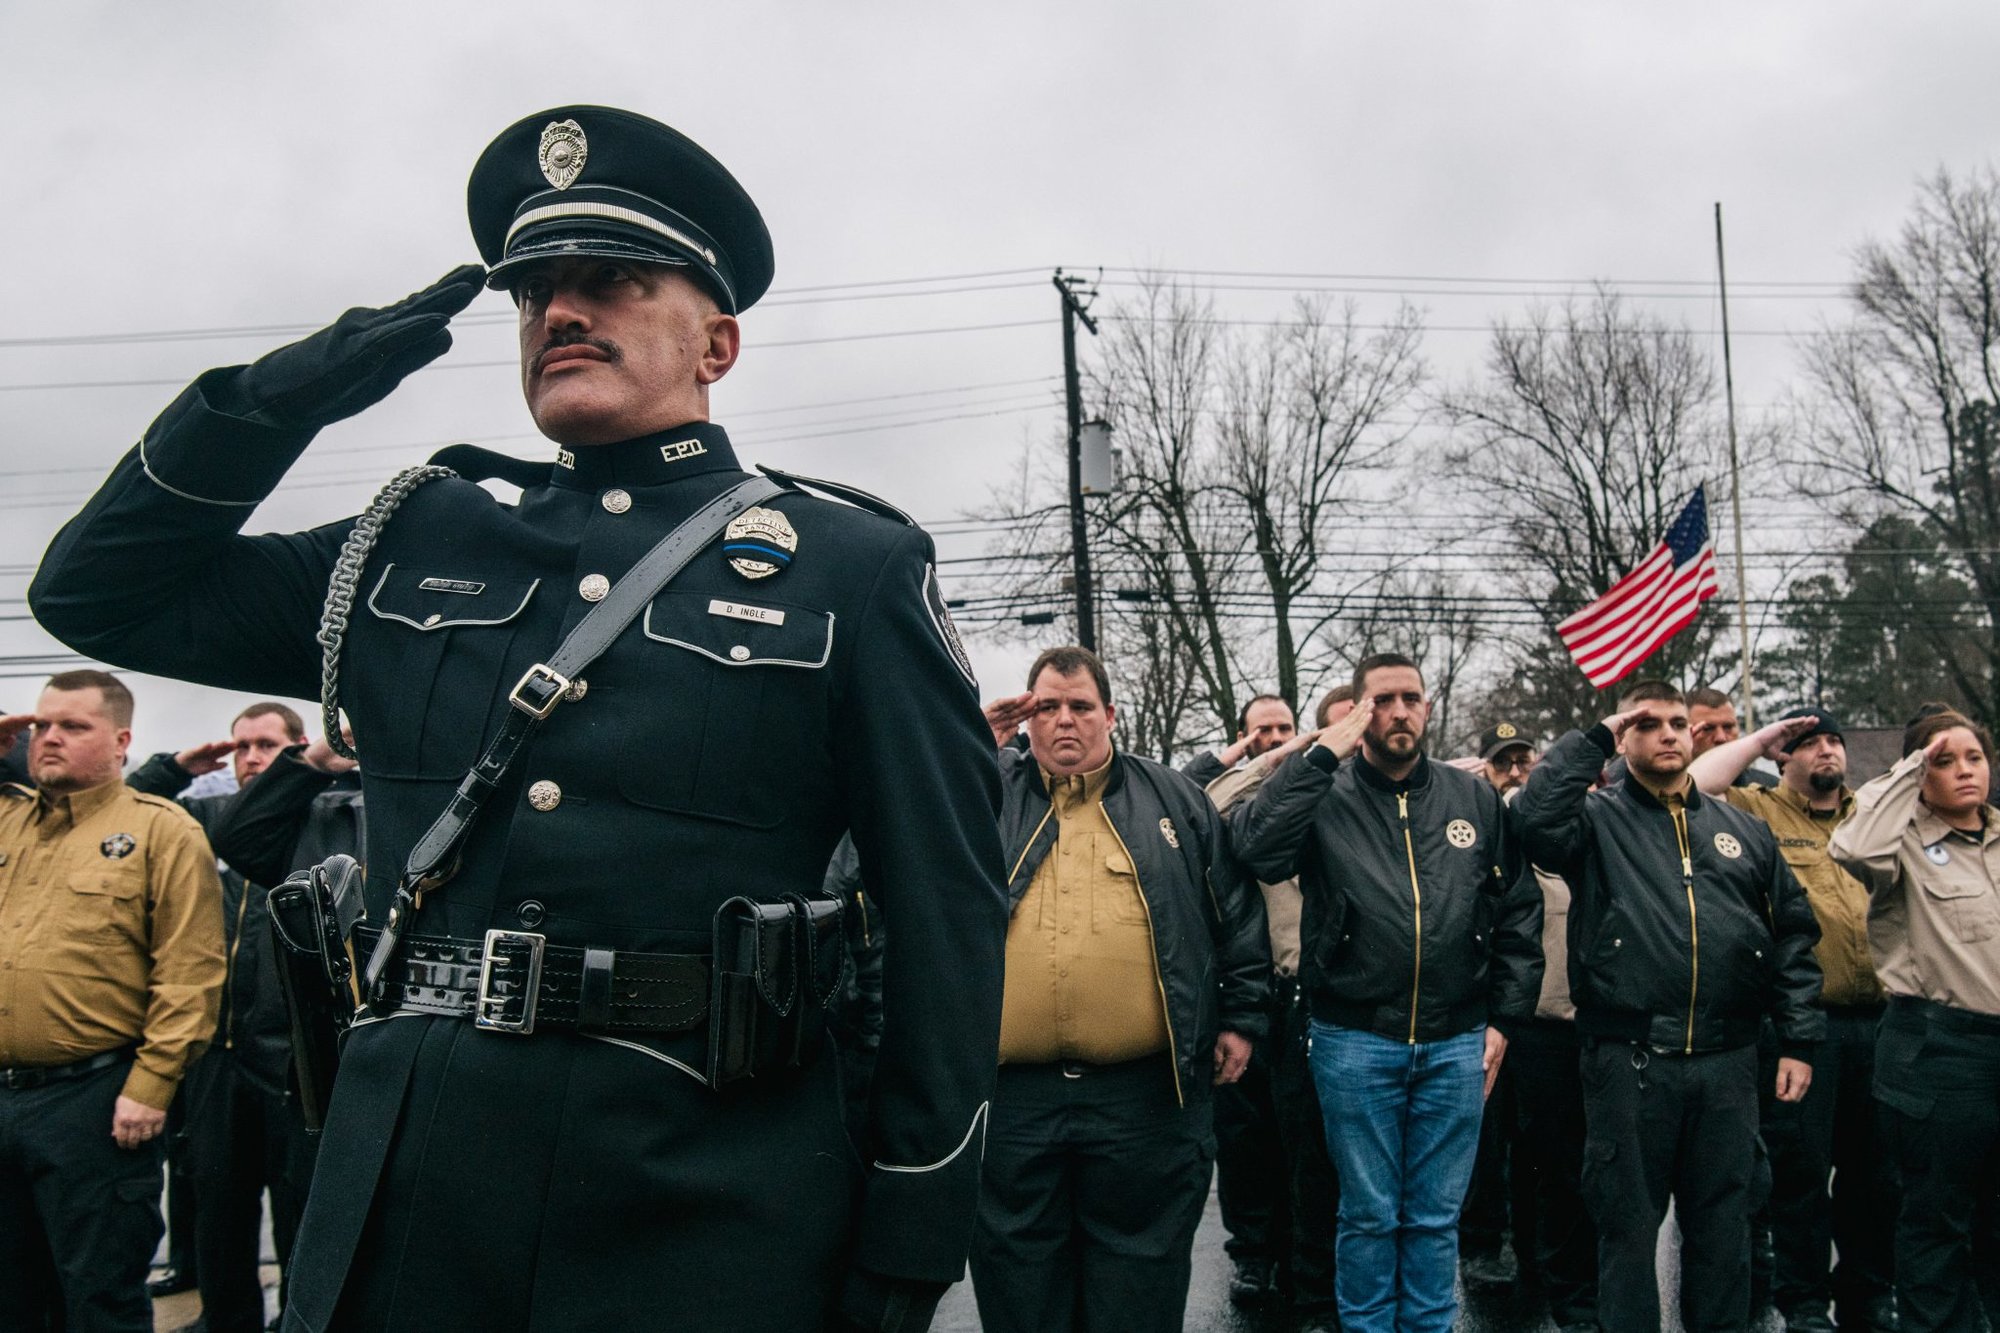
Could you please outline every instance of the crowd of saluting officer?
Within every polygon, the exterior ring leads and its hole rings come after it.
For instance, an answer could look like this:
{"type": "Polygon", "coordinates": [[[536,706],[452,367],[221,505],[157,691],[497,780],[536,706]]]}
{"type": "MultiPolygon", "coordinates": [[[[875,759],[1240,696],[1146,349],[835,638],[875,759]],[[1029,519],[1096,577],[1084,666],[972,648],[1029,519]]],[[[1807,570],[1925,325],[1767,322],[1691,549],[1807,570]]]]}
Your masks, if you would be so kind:
{"type": "MultiPolygon", "coordinates": [[[[1457,1283],[1516,1286],[1564,1329],[1659,1327],[1655,1246],[1671,1200],[1679,1231],[1681,1316],[1690,1329],[1746,1327],[1773,1305],[1789,1330],[1978,1327],[2000,1123],[2000,901],[1984,729],[1943,707],[1912,720],[1894,768],[1853,791],[1839,721],[1807,709],[1741,737],[1727,697],[1644,680],[1623,689],[1619,712],[1546,748],[1502,721],[1461,761],[1426,755],[1426,689],[1415,662],[1389,653],[1369,658],[1298,727],[1290,701],[1264,694],[1244,705],[1235,741],[1173,769],[1118,749],[1109,677],[1093,654],[1072,646],[1041,654],[1022,694],[987,705],[1002,781],[1001,832],[1010,902],[1001,1031],[969,1270],[986,1330],[1174,1329],[1184,1316],[1193,1236],[1217,1168],[1236,1301],[1308,1330],[1450,1328],[1457,1283]]],[[[167,1154],[171,1246],[153,1293],[199,1288],[206,1330],[263,1328],[259,1228],[265,1191],[282,1272],[311,1186],[315,1144],[290,1083],[287,1020],[267,954],[264,891],[297,867],[364,846],[356,769],[273,700],[244,708],[228,737],[124,769],[134,701],[115,675],[82,670],[52,677],[33,711],[0,719],[0,1067],[0,1200],[10,1221],[6,1327],[36,1327],[36,1300],[79,1325],[143,1304],[167,1154]]],[[[861,1116],[882,1016],[879,971],[894,934],[844,846],[824,890],[849,907],[847,974],[833,1025],[851,1120],[861,1116]]]]}
{"type": "Polygon", "coordinates": [[[1253,698],[1231,744],[1178,770],[1120,748],[1110,676],[1084,648],[1042,652],[1019,694],[985,701],[942,594],[930,537],[891,503],[841,485],[742,465],[709,404],[776,269],[771,238],[747,189],[686,135],[631,111],[575,104],[509,125],[473,166],[466,201],[479,262],[244,364],[204,372],[164,409],[49,546],[27,595],[40,625],[89,660],[255,696],[222,738],[127,768],[135,700],[113,673],[64,671],[0,729],[0,1330],[148,1330],[164,1158],[174,1236],[158,1287],[196,1286],[209,1333],[263,1328],[259,1196],[269,1194],[284,1329],[920,1333],[967,1268],[987,1333],[1163,1333],[1183,1323],[1193,1235],[1217,1173],[1239,1298],[1309,1330],[1426,1333],[1453,1325],[1459,1277],[1537,1288],[1561,1327],[1647,1333],[1661,1326],[1655,1244],[1670,1209],[1680,1232],[1680,1317],[1690,1330],[1742,1330],[1774,1303],[1789,1329],[1979,1329],[2000,1141],[2000,857],[1984,731],[1946,709],[1912,720],[1895,767],[1850,792],[1841,723],[1807,710],[1738,739],[1725,698],[1648,679],[1623,687],[1615,712],[1547,745],[1496,718],[1471,758],[1432,757],[1426,680],[1409,657],[1368,655],[1302,726],[1289,699],[1253,698]],[[555,455],[538,463],[459,444],[391,480],[364,513],[298,533],[241,531],[324,427],[364,412],[451,346],[450,321],[490,288],[515,304],[525,401],[555,455]],[[321,697],[321,737],[276,699],[321,697]]]}

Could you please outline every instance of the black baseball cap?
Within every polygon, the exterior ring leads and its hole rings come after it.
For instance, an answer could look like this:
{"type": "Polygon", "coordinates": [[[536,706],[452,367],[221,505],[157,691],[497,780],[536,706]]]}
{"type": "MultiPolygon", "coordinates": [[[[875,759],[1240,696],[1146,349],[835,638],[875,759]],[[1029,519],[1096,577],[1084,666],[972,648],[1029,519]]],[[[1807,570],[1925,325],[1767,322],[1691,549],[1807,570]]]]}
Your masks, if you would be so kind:
{"type": "Polygon", "coordinates": [[[1499,753],[1510,748],[1519,747],[1532,749],[1532,743],[1513,723],[1502,721],[1487,729],[1479,738],[1479,755],[1482,760],[1489,762],[1499,753]]]}

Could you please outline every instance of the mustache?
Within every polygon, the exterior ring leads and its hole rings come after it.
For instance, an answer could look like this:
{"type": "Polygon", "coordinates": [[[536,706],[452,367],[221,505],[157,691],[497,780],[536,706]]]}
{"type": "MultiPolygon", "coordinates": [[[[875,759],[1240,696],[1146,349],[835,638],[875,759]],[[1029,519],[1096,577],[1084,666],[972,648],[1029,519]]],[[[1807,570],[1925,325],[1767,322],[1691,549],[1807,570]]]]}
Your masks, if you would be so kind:
{"type": "Polygon", "coordinates": [[[615,343],[607,339],[595,338],[581,333],[570,336],[559,335],[551,339],[536,351],[532,360],[532,369],[538,373],[546,356],[556,350],[578,345],[587,345],[604,354],[609,361],[615,362],[622,358],[622,351],[615,343]]]}

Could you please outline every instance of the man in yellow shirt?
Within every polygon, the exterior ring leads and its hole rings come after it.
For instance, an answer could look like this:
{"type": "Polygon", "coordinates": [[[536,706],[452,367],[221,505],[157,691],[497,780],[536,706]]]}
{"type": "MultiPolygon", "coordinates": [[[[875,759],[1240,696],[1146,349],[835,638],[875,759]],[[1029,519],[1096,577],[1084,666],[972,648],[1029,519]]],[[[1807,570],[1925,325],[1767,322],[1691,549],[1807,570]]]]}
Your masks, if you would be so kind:
{"type": "Polygon", "coordinates": [[[224,968],[219,883],[213,854],[193,817],[169,800],[132,791],[120,776],[130,740],[132,697],[122,682],[102,671],[72,671],[51,678],[32,717],[0,720],[7,732],[32,723],[28,773],[38,787],[0,786],[0,1327],[148,1331],[153,1324],[144,1280],[162,1231],[160,1134],[181,1077],[213,1032],[224,968]]]}
{"type": "Polygon", "coordinates": [[[1214,1148],[1210,1087],[1240,1078],[1255,1039],[1265,1035],[1271,964],[1262,898],[1232,858],[1223,821],[1196,784],[1161,764],[1115,750],[1109,678],[1093,652],[1068,646],[1043,652],[1029,672],[1030,691],[986,709],[1000,747],[1003,796],[1001,823],[1012,906],[1007,942],[999,1076],[993,1097],[971,1271],[985,1333],[1169,1333],[1183,1324],[1193,1235],[1206,1199],[1214,1148]],[[1022,720],[1029,726],[1026,754],[1010,742],[1022,720]]]}

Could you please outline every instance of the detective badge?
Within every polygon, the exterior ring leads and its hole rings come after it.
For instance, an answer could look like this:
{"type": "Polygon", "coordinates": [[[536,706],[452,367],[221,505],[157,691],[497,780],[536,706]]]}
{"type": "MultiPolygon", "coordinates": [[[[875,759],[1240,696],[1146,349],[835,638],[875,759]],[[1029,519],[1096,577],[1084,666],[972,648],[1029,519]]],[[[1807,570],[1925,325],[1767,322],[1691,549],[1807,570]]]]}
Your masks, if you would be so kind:
{"type": "Polygon", "coordinates": [[[1170,847],[1178,850],[1180,846],[1177,832],[1171,819],[1164,817],[1159,820],[1159,826],[1163,837],[1170,847]]]}
{"type": "Polygon", "coordinates": [[[797,534],[785,515],[773,509],[758,506],[747,509],[725,527],[723,551],[735,571],[747,579],[762,579],[778,573],[789,564],[798,545],[797,534]]]}
{"type": "Polygon", "coordinates": [[[1723,856],[1730,859],[1736,859],[1741,856],[1743,850],[1739,841],[1732,835],[1725,833],[1717,833],[1714,837],[1714,845],[1717,851],[1723,856]]]}
{"type": "Polygon", "coordinates": [[[548,123],[541,134],[538,151],[538,162],[543,175],[556,190],[563,190],[572,185],[581,173],[587,157],[587,142],[581,126],[573,119],[548,123]]]}
{"type": "Polygon", "coordinates": [[[100,853],[107,859],[123,859],[136,850],[137,842],[132,835],[125,833],[118,833],[105,838],[100,845],[100,853]]]}
{"type": "Polygon", "coordinates": [[[1476,831],[1471,823],[1462,819],[1454,819],[1448,825],[1446,831],[1447,840],[1454,848],[1467,849],[1473,846],[1476,841],[1476,831]]]}
{"type": "Polygon", "coordinates": [[[1941,841],[1929,845],[1924,848],[1927,859],[1937,866],[1943,866],[1948,864],[1950,860],[1950,853],[1941,841]]]}

